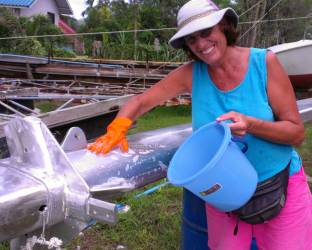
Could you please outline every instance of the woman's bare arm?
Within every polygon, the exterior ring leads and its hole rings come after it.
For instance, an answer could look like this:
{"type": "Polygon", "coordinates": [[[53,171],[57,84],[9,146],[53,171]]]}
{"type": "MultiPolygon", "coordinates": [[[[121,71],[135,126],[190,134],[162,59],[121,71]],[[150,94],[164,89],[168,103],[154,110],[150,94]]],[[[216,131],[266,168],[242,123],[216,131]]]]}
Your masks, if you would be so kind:
{"type": "Polygon", "coordinates": [[[156,106],[161,104],[170,99],[179,95],[180,94],[191,91],[192,73],[192,64],[187,64],[181,66],[167,75],[166,77],[140,95],[135,96],[128,101],[117,114],[117,117],[126,117],[135,120],[143,114],[151,109],[156,106]]]}
{"type": "Polygon", "coordinates": [[[249,116],[246,116],[236,112],[230,112],[219,117],[217,120],[223,120],[230,119],[234,122],[230,125],[233,133],[239,135],[244,135],[245,133],[249,133],[276,143],[287,144],[298,146],[304,141],[304,127],[300,117],[296,103],[296,100],[291,83],[285,71],[278,60],[275,54],[268,52],[267,57],[267,89],[269,101],[277,121],[272,122],[266,121],[249,116]]]}

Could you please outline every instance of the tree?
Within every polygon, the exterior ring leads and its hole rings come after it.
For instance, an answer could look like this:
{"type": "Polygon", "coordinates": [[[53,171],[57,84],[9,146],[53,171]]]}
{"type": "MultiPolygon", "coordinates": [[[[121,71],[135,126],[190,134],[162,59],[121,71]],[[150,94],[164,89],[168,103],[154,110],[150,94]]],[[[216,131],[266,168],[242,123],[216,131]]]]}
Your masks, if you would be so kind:
{"type": "MultiPolygon", "coordinates": [[[[8,40],[0,40],[0,52],[5,53],[15,53],[19,54],[38,55],[43,55],[45,51],[42,45],[34,38],[28,39],[11,39],[9,43],[8,40]]],[[[0,37],[14,37],[23,36],[27,35],[26,30],[23,24],[27,21],[25,19],[21,19],[21,21],[15,16],[12,13],[9,8],[0,8],[0,37]]]]}
{"type": "Polygon", "coordinates": [[[243,12],[253,7],[250,11],[240,18],[240,22],[249,21],[253,21],[276,20],[274,21],[252,24],[244,24],[240,26],[241,32],[244,36],[240,41],[241,45],[247,46],[268,47],[278,43],[290,42],[302,39],[305,29],[312,22],[308,19],[300,19],[288,21],[282,19],[293,17],[302,17],[306,16],[311,12],[312,4],[312,0],[300,0],[296,1],[286,0],[282,1],[272,0],[264,0],[260,1],[252,0],[241,0],[236,2],[237,9],[243,12]]]}
{"type": "MultiPolygon", "coordinates": [[[[49,21],[48,17],[40,15],[31,17],[33,18],[22,17],[18,17],[14,15],[10,9],[6,8],[0,8],[0,37],[18,37],[44,35],[62,34],[61,30],[49,21]]],[[[2,52],[19,54],[36,55],[46,55],[51,47],[51,43],[56,47],[62,47],[66,42],[66,38],[55,38],[48,37],[44,38],[27,38],[11,39],[9,43],[8,40],[0,40],[0,51],[2,52]]]]}
{"type": "MultiPolygon", "coordinates": [[[[128,30],[151,29],[160,29],[159,31],[151,31],[116,34],[107,34],[105,37],[105,43],[109,43],[112,52],[128,57],[133,54],[137,55],[143,51],[151,51],[148,53],[153,53],[153,47],[156,37],[167,58],[172,53],[171,48],[167,46],[167,42],[176,30],[160,30],[163,28],[171,28],[176,27],[176,18],[179,8],[189,0],[133,0],[129,1],[119,0],[114,0],[110,1],[106,0],[100,1],[95,7],[93,1],[89,0],[88,13],[85,20],[85,24],[81,30],[86,32],[99,31],[115,31],[128,30]],[[127,51],[132,51],[137,49],[135,48],[140,48],[137,53],[128,53],[127,51]],[[122,49],[122,53],[117,52],[122,49]]],[[[288,21],[273,21],[269,22],[265,21],[300,16],[306,16],[311,12],[312,0],[300,0],[296,1],[290,0],[219,0],[215,3],[221,8],[229,6],[233,7],[241,15],[239,29],[243,36],[239,42],[242,46],[267,47],[277,43],[288,42],[301,39],[305,29],[311,25],[311,19],[288,21]],[[245,22],[255,22],[253,23],[243,23],[245,22]]],[[[159,55],[161,50],[154,53],[159,55]]],[[[91,40],[96,38],[87,38],[91,40]]]]}
{"type": "MultiPolygon", "coordinates": [[[[30,18],[24,18],[25,22],[23,25],[27,35],[29,36],[33,36],[42,35],[40,36],[49,35],[57,35],[62,34],[61,30],[58,27],[51,23],[51,22],[46,16],[42,15],[37,15],[30,18]]],[[[38,38],[38,39],[42,45],[46,48],[50,48],[52,43],[53,44],[61,46],[65,43],[66,43],[66,38],[58,37],[48,37],[44,38],[38,38]]]]}

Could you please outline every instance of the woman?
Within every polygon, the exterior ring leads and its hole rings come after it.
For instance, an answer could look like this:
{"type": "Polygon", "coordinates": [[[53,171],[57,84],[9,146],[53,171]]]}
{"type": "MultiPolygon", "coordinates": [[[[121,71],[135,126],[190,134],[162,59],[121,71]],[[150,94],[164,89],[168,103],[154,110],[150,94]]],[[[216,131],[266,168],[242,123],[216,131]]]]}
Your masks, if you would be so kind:
{"type": "Polygon", "coordinates": [[[190,0],[180,10],[177,17],[178,25],[178,31],[168,42],[175,48],[183,48],[196,60],[175,70],[162,80],[142,94],[135,96],[121,109],[116,118],[108,127],[107,134],[99,138],[89,149],[97,153],[107,153],[115,146],[119,144],[123,151],[129,150],[125,135],[134,120],[157,105],[182,93],[188,92],[192,94],[192,125],[195,130],[206,124],[215,120],[220,121],[231,120],[230,126],[232,134],[245,137],[249,147],[246,155],[258,173],[259,181],[264,181],[285,169],[289,164],[289,178],[286,204],[278,216],[262,224],[252,225],[240,221],[238,235],[233,235],[233,229],[237,223],[236,216],[223,213],[206,204],[206,212],[209,238],[208,244],[211,249],[250,249],[252,237],[256,238],[259,249],[275,249],[308,250],[312,249],[312,242],[310,238],[312,227],[311,195],[305,177],[299,156],[292,146],[299,146],[304,139],[304,128],[297,109],[295,97],[288,77],[273,53],[262,49],[246,48],[235,46],[237,38],[236,28],[238,21],[238,17],[234,10],[230,8],[220,9],[212,2],[208,0],[190,0]]]}

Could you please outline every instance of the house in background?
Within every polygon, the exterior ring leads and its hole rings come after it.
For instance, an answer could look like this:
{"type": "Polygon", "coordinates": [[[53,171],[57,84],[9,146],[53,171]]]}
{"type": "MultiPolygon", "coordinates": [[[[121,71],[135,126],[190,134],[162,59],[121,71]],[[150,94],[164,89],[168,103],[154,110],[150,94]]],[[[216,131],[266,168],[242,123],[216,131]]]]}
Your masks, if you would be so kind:
{"type": "MultiPolygon", "coordinates": [[[[62,17],[63,16],[73,15],[73,12],[67,0],[0,0],[0,7],[6,7],[11,9],[16,16],[22,16],[29,17],[37,15],[46,15],[54,25],[58,26],[64,34],[74,34],[77,32],[67,24],[62,17]]],[[[82,40],[74,37],[70,37],[68,47],[74,50],[78,54],[84,54],[84,45],[82,40]]]]}
{"type": "Polygon", "coordinates": [[[0,0],[0,7],[6,7],[12,9],[14,14],[18,16],[24,16],[28,17],[41,14],[43,15],[47,15],[51,21],[53,23],[58,26],[62,15],[73,15],[73,12],[67,0],[0,0]]]}

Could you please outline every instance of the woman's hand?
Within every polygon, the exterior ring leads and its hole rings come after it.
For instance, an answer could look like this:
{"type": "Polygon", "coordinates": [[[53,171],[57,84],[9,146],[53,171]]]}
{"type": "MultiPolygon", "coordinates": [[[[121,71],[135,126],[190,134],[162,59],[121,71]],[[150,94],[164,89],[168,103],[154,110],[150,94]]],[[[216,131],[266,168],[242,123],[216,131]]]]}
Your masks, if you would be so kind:
{"type": "Polygon", "coordinates": [[[218,122],[228,120],[232,121],[232,123],[227,124],[230,128],[233,135],[240,136],[244,136],[248,131],[251,125],[251,122],[248,116],[242,114],[237,112],[231,111],[220,116],[216,119],[218,122]]]}
{"type": "Polygon", "coordinates": [[[231,120],[233,123],[229,125],[233,134],[242,136],[248,133],[263,139],[276,143],[288,145],[299,146],[303,142],[305,133],[303,123],[301,120],[297,107],[295,95],[291,84],[286,72],[285,71],[278,60],[277,56],[273,52],[268,52],[266,57],[267,71],[267,85],[268,101],[274,115],[274,121],[259,119],[253,116],[247,116],[233,111],[224,114],[217,118],[217,121],[231,120]]]}
{"type": "Polygon", "coordinates": [[[126,134],[128,130],[132,124],[131,120],[125,117],[120,117],[116,118],[108,125],[106,134],[96,139],[96,141],[88,146],[87,149],[97,154],[105,154],[111,151],[112,148],[118,145],[119,145],[122,152],[127,152],[128,150],[128,143],[126,139],[126,134]]]}

